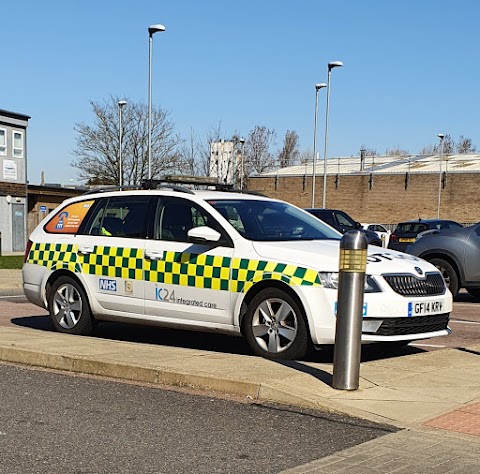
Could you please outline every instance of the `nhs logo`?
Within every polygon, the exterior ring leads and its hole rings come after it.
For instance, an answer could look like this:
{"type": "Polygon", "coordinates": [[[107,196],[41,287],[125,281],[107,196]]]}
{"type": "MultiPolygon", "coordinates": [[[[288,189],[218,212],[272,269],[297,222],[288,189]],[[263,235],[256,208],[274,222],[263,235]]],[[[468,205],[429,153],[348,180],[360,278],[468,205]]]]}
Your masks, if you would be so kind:
{"type": "Polygon", "coordinates": [[[116,280],[104,279],[100,279],[99,282],[99,286],[100,290],[103,290],[116,292],[117,290],[116,280]]]}

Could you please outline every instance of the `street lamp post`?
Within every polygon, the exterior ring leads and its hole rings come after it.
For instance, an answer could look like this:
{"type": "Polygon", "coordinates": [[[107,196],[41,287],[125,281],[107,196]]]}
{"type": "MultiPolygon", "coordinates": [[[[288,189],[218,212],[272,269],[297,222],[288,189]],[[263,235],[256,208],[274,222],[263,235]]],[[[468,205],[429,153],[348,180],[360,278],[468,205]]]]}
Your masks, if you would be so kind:
{"type": "Polygon", "coordinates": [[[315,187],[316,167],[317,153],[316,149],[317,129],[318,104],[318,90],[327,86],[325,83],[320,83],[315,85],[315,108],[314,131],[313,161],[312,176],[312,202],[311,207],[314,208],[315,206],[315,187]]]}
{"type": "Polygon", "coordinates": [[[336,61],[328,63],[328,72],[327,89],[326,110],[325,131],[324,154],[324,165],[323,188],[323,194],[322,207],[325,208],[326,206],[326,195],[327,173],[327,157],[328,135],[328,126],[329,106],[330,90],[330,86],[331,70],[336,67],[343,67],[343,63],[340,61],[336,61]]]}
{"type": "Polygon", "coordinates": [[[244,138],[240,138],[241,148],[242,146],[241,164],[241,168],[240,185],[240,189],[243,190],[244,181],[245,169],[244,163],[245,159],[245,140],[244,138]]]}
{"type": "Polygon", "coordinates": [[[443,150],[443,146],[444,134],[439,133],[438,135],[437,135],[440,140],[439,172],[438,187],[438,191],[437,212],[437,219],[441,218],[440,217],[440,210],[441,196],[442,176],[442,172],[443,150]]]}
{"type": "Polygon", "coordinates": [[[148,179],[151,179],[152,174],[151,165],[151,131],[152,123],[151,125],[152,117],[152,54],[153,34],[165,31],[165,27],[160,24],[151,25],[148,29],[149,37],[149,64],[148,93],[148,179]]]}
{"type": "Polygon", "coordinates": [[[122,126],[122,111],[123,107],[128,103],[124,100],[122,100],[118,102],[119,110],[119,185],[120,189],[122,189],[123,183],[123,169],[122,148],[122,142],[123,136],[122,131],[123,133],[122,126]]]}

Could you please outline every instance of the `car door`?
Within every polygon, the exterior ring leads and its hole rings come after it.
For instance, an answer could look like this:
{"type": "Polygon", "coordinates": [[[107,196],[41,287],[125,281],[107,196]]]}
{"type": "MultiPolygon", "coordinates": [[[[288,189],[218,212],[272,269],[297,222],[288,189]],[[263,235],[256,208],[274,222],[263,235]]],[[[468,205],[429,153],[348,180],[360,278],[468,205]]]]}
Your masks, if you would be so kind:
{"type": "MultiPolygon", "coordinates": [[[[472,282],[480,284],[480,225],[476,224],[478,225],[472,227],[469,235],[466,240],[465,249],[465,266],[466,280],[472,282]]],[[[467,231],[465,229],[462,233],[467,231]]]]}
{"type": "Polygon", "coordinates": [[[133,313],[137,315],[144,314],[144,276],[143,272],[144,244],[146,229],[147,214],[151,197],[147,195],[129,195],[123,194],[102,199],[96,203],[87,222],[75,238],[75,242],[77,250],[77,261],[86,284],[105,314],[133,313]]]}
{"type": "Polygon", "coordinates": [[[222,232],[223,230],[216,220],[202,206],[187,198],[172,196],[160,196],[157,203],[151,237],[146,241],[145,254],[145,315],[172,324],[232,324],[231,298],[229,288],[231,265],[233,254],[233,246],[226,233],[219,244],[197,244],[189,242],[188,231],[194,227],[207,226],[222,232]]]}

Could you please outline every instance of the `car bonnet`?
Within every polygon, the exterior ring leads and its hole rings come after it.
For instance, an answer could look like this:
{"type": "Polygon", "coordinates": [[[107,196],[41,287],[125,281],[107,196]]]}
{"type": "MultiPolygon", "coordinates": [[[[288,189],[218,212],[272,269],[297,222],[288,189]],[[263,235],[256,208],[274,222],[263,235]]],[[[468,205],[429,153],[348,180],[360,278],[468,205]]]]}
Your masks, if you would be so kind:
{"type": "MultiPolygon", "coordinates": [[[[317,240],[315,241],[293,241],[271,242],[252,242],[254,248],[259,257],[265,260],[311,268],[321,271],[339,271],[339,241],[331,240],[317,240]]],[[[428,272],[438,271],[433,265],[415,256],[388,249],[384,249],[374,246],[368,246],[366,273],[371,275],[380,274],[410,274],[421,276],[428,272]]]]}

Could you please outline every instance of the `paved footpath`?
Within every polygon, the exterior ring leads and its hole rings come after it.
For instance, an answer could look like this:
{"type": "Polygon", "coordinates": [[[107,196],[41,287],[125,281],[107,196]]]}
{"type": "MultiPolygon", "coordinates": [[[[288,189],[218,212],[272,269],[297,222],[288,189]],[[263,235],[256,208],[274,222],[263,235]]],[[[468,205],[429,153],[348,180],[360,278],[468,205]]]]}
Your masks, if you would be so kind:
{"type": "Polygon", "coordinates": [[[480,470],[480,441],[473,439],[466,439],[433,432],[403,430],[396,433],[390,434],[320,459],[307,464],[283,471],[281,474],[387,474],[391,473],[400,474],[443,474],[447,473],[464,474],[478,474],[480,470]]]}
{"type": "MultiPolygon", "coordinates": [[[[403,430],[284,472],[291,473],[435,473],[480,473],[480,345],[362,361],[360,372],[360,388],[355,391],[341,391],[331,388],[332,363],[309,361],[276,362],[252,356],[163,345],[116,341],[94,337],[79,337],[38,330],[15,327],[0,327],[0,361],[88,374],[152,384],[190,387],[234,395],[259,402],[267,401],[346,414],[399,427],[403,430]]],[[[18,287],[20,272],[0,270],[0,290],[18,287]]],[[[16,316],[45,315],[45,311],[25,303],[16,303],[16,316]]],[[[0,299],[0,317],[8,317],[7,308],[0,299]]]]}

